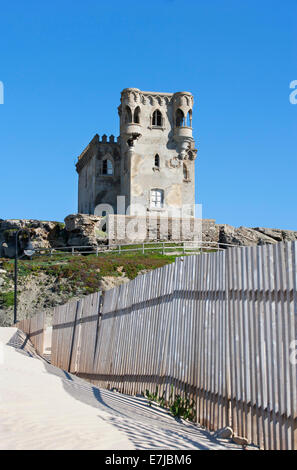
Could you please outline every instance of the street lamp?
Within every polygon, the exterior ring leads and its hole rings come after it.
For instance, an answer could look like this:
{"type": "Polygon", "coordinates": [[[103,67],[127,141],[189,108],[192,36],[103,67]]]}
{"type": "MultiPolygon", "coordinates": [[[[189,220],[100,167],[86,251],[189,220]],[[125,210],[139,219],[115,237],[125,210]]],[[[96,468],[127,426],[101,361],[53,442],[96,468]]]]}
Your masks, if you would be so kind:
{"type": "Polygon", "coordinates": [[[17,320],[17,283],[18,279],[17,272],[18,250],[18,237],[19,235],[22,231],[27,233],[28,235],[28,242],[24,252],[25,255],[30,257],[31,256],[35,253],[35,251],[30,239],[30,234],[29,230],[25,229],[20,229],[16,232],[15,237],[15,254],[14,275],[14,282],[15,280],[14,289],[14,324],[16,324],[17,320]]]}

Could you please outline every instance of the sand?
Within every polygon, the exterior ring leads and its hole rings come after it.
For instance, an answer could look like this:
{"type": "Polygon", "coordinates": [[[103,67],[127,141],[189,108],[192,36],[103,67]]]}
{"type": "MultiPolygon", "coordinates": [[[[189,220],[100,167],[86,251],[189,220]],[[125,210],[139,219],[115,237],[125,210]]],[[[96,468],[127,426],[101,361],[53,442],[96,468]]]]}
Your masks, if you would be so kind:
{"type": "Polygon", "coordinates": [[[0,449],[18,450],[101,449],[119,450],[124,449],[239,449],[239,447],[226,441],[217,441],[206,431],[190,423],[179,423],[165,411],[155,407],[149,407],[147,401],[140,397],[133,397],[97,388],[91,384],[51,365],[37,356],[28,342],[24,348],[24,336],[20,336],[15,328],[0,328],[0,449]]]}

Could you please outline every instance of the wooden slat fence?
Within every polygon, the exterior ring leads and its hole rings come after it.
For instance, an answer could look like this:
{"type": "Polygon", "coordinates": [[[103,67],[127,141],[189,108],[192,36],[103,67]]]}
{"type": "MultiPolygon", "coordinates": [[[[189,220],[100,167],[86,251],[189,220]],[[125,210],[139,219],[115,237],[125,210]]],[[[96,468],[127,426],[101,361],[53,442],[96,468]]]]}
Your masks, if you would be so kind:
{"type": "Polygon", "coordinates": [[[52,363],[77,374],[101,387],[114,388],[129,394],[139,394],[149,390],[152,394],[156,391],[168,401],[178,395],[194,401],[197,422],[214,431],[229,424],[237,435],[247,437],[249,441],[266,449],[297,449],[296,361],[292,360],[292,347],[297,347],[297,242],[261,246],[233,248],[226,251],[179,258],[175,263],[150,272],[105,293],[102,306],[100,293],[90,295],[78,302],[68,304],[55,310],[53,329],[52,363]]]}
{"type": "Polygon", "coordinates": [[[297,301],[296,281],[297,277],[296,265],[297,243],[280,243],[280,244],[231,250],[227,251],[227,279],[230,363],[231,423],[237,434],[248,437],[251,441],[267,449],[297,449],[297,435],[296,366],[290,358],[291,346],[296,339],[297,301]]]}
{"type": "Polygon", "coordinates": [[[93,367],[94,348],[96,347],[97,332],[99,320],[99,307],[101,296],[99,292],[88,296],[78,301],[74,301],[58,307],[54,308],[53,323],[51,357],[51,363],[54,365],[72,373],[83,372],[87,371],[93,367]]]}
{"type": "Polygon", "coordinates": [[[46,316],[44,312],[42,312],[30,318],[24,319],[18,322],[17,322],[15,326],[24,332],[30,340],[39,354],[42,355],[44,351],[44,344],[45,322],[46,316]]]}

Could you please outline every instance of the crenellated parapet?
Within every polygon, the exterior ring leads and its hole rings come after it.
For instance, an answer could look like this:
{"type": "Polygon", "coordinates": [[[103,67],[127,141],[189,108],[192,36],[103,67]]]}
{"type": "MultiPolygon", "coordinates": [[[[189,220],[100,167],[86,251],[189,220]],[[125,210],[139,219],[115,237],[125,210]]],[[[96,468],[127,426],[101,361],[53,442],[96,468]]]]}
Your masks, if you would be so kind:
{"type": "MultiPolygon", "coordinates": [[[[119,147],[120,137],[117,137],[116,142],[114,135],[110,135],[109,137],[104,133],[101,138],[97,133],[93,138],[88,145],[79,156],[76,165],[76,169],[78,174],[84,166],[89,163],[92,158],[101,151],[105,152],[109,149],[107,147],[109,146],[117,148],[119,147]]],[[[114,149],[113,150],[114,153],[114,149]]]]}
{"type": "Polygon", "coordinates": [[[125,88],[121,93],[121,105],[129,105],[135,107],[140,104],[145,105],[149,105],[153,106],[157,105],[162,106],[167,106],[171,101],[173,94],[171,93],[165,93],[149,92],[141,91],[136,88],[125,88]]]}

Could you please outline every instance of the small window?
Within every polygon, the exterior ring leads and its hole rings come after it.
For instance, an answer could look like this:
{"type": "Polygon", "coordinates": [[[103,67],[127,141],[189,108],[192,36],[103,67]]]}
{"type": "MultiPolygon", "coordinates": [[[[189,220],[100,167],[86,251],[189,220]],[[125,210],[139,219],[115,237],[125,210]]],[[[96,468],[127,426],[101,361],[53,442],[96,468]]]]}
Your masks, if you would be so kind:
{"type": "Polygon", "coordinates": [[[160,158],[158,154],[156,154],[154,158],[154,166],[158,168],[160,168],[160,158]]]}
{"type": "Polygon", "coordinates": [[[125,115],[125,123],[132,123],[132,114],[131,110],[129,106],[126,106],[125,115]]]}
{"type": "Polygon", "coordinates": [[[184,127],[185,125],[185,119],[183,111],[180,109],[179,108],[176,112],[176,127],[184,127]]]}
{"type": "Polygon", "coordinates": [[[112,162],[108,159],[107,159],[103,161],[102,166],[102,174],[105,175],[113,175],[113,167],[112,162]]]}
{"type": "Polygon", "coordinates": [[[140,122],[140,108],[139,106],[135,109],[134,114],[134,123],[135,123],[139,124],[140,122]]]}
{"type": "Polygon", "coordinates": [[[151,207],[156,208],[161,208],[163,207],[164,197],[164,191],[160,189],[152,189],[151,192],[151,207]]]}
{"type": "Polygon", "coordinates": [[[161,127],[162,125],[162,115],[160,111],[161,110],[155,110],[152,117],[152,125],[155,126],[161,127]]]}

